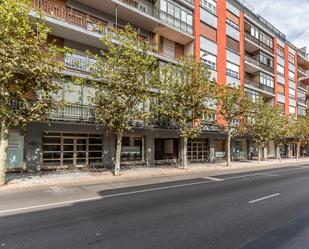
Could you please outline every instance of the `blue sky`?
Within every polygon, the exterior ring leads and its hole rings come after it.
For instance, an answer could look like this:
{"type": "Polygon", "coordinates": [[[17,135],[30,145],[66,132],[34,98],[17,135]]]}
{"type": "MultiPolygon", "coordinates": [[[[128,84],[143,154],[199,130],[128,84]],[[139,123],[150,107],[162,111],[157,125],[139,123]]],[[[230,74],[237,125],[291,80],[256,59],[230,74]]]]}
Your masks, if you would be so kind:
{"type": "Polygon", "coordinates": [[[309,0],[245,0],[248,2],[254,7],[255,11],[267,20],[282,32],[287,35],[287,39],[299,48],[307,46],[307,52],[309,49],[309,0]]]}

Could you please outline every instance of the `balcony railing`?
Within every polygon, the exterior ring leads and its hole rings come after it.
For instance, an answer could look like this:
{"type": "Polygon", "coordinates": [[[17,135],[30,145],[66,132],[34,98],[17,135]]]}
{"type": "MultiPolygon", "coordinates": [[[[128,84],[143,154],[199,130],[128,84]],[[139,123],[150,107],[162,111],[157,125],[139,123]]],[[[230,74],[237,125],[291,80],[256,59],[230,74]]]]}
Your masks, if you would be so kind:
{"type": "Polygon", "coordinates": [[[252,64],[253,64],[258,67],[263,69],[264,70],[273,74],[274,73],[274,69],[266,65],[265,65],[254,58],[246,54],[245,56],[245,60],[252,64]]]}
{"type": "Polygon", "coordinates": [[[299,83],[298,81],[298,87],[300,87],[304,89],[307,89],[306,83],[305,85],[304,83],[300,81],[299,83]]]}
{"type": "Polygon", "coordinates": [[[93,73],[95,69],[94,70],[95,65],[95,61],[94,59],[79,55],[71,54],[66,54],[65,57],[64,62],[66,67],[71,69],[88,73],[93,73]]]}
{"type": "Polygon", "coordinates": [[[304,74],[306,75],[306,71],[302,68],[298,66],[297,68],[298,70],[299,71],[304,74]]]}
{"type": "Polygon", "coordinates": [[[274,88],[264,85],[260,83],[247,78],[245,78],[245,84],[262,90],[269,93],[274,94],[274,88]]]}
{"type": "MultiPolygon", "coordinates": [[[[129,0],[119,0],[122,2],[144,13],[163,21],[168,23],[170,25],[180,30],[192,35],[193,33],[193,27],[180,19],[181,18],[176,18],[175,16],[171,15],[170,14],[159,9],[151,3],[147,4],[143,3],[142,5],[139,1],[129,0]]],[[[194,2],[191,0],[184,0],[191,4],[194,2]]]]}
{"type": "Polygon", "coordinates": [[[83,28],[90,31],[98,31],[100,26],[107,27],[107,22],[96,17],[74,9],[69,7],[53,3],[46,0],[32,0],[32,4],[33,8],[41,11],[48,16],[54,17],[55,18],[66,22],[83,28]]]}
{"type": "Polygon", "coordinates": [[[245,32],[245,37],[249,40],[261,47],[273,54],[274,53],[273,48],[272,48],[268,46],[264,43],[262,42],[258,39],[247,32],[245,32]]]}
{"type": "Polygon", "coordinates": [[[77,121],[94,122],[95,118],[95,111],[94,107],[89,106],[85,105],[75,104],[66,104],[66,105],[62,107],[62,106],[57,107],[52,114],[52,118],[56,120],[75,121],[77,121]]]}

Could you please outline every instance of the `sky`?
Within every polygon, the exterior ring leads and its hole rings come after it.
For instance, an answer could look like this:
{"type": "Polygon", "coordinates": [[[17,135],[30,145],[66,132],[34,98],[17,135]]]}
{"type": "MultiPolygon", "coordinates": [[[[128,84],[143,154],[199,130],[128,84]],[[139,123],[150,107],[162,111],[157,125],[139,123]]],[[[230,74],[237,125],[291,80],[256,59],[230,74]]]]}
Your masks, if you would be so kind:
{"type": "Polygon", "coordinates": [[[286,34],[288,40],[299,48],[307,46],[307,53],[309,49],[309,0],[245,0],[248,2],[254,7],[254,11],[258,13],[283,33],[286,34]]]}

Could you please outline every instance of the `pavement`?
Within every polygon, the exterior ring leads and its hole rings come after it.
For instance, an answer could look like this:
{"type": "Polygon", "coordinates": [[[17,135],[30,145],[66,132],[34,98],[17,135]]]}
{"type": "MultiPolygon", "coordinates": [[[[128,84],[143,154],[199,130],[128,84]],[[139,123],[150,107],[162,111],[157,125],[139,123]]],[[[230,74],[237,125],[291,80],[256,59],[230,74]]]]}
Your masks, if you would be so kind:
{"type": "Polygon", "coordinates": [[[114,176],[110,170],[76,170],[70,171],[66,170],[43,172],[36,174],[30,173],[15,173],[9,174],[7,178],[8,184],[4,186],[0,186],[0,192],[3,191],[31,188],[38,188],[50,186],[77,186],[91,184],[110,184],[111,188],[119,186],[129,186],[157,183],[164,181],[184,180],[196,177],[200,174],[205,174],[209,176],[216,174],[244,172],[254,171],[264,169],[296,165],[300,163],[309,163],[309,158],[303,158],[298,160],[294,159],[284,159],[280,162],[279,160],[275,159],[266,160],[259,163],[257,161],[233,162],[231,166],[227,167],[225,162],[218,162],[214,164],[206,163],[195,163],[189,164],[188,169],[184,170],[175,166],[137,167],[122,167],[121,176],[114,176]]]}
{"type": "Polygon", "coordinates": [[[304,160],[292,165],[271,165],[255,170],[252,166],[249,171],[232,169],[237,172],[217,171],[211,175],[206,172],[190,173],[188,179],[181,179],[170,176],[158,177],[153,184],[150,180],[144,184],[122,183],[116,188],[106,183],[70,186],[44,186],[34,188],[0,191],[0,249],[83,249],[87,248],[114,249],[214,249],[309,249],[309,239],[309,162],[304,160]]]}

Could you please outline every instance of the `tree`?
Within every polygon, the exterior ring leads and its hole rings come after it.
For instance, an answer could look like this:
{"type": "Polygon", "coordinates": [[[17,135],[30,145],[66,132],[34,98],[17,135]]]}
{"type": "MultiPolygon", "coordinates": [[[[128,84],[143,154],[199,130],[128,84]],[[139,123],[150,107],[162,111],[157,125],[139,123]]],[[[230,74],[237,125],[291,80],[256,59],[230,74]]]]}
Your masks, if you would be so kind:
{"type": "Polygon", "coordinates": [[[157,59],[149,52],[153,49],[148,41],[141,41],[137,32],[128,24],[123,30],[111,29],[109,33],[103,33],[101,41],[106,50],[101,50],[100,55],[95,56],[96,62],[93,66],[95,69],[93,76],[95,80],[91,82],[96,91],[95,97],[91,100],[96,109],[96,119],[97,123],[106,125],[108,129],[114,132],[117,136],[116,151],[116,155],[114,169],[114,174],[119,175],[120,171],[122,138],[125,130],[132,130],[134,121],[139,120],[147,120],[149,116],[149,112],[139,107],[149,98],[153,86],[154,78],[157,66],[157,59]]]}
{"type": "Polygon", "coordinates": [[[282,114],[278,108],[273,107],[268,104],[264,103],[262,99],[256,102],[252,112],[248,119],[247,119],[245,124],[247,133],[251,135],[254,141],[258,146],[258,163],[261,159],[261,154],[262,148],[264,148],[267,143],[271,141],[282,142],[286,133],[286,122],[285,118],[282,114]]]}
{"type": "Polygon", "coordinates": [[[282,147],[285,143],[289,133],[289,121],[288,117],[281,113],[281,111],[277,108],[275,108],[275,116],[276,118],[272,121],[274,133],[273,134],[272,140],[275,142],[276,148],[276,157],[279,161],[283,160],[281,158],[280,147],[282,147]]]}
{"type": "Polygon", "coordinates": [[[199,135],[201,131],[200,121],[203,115],[210,112],[209,103],[212,96],[211,90],[214,86],[210,80],[210,73],[206,65],[200,62],[193,57],[189,56],[180,59],[178,65],[172,64],[168,64],[160,69],[160,85],[159,104],[157,107],[158,114],[171,120],[179,130],[180,136],[182,139],[182,157],[181,161],[184,169],[187,168],[187,143],[189,138],[193,139],[199,135]]]}
{"type": "Polygon", "coordinates": [[[240,133],[240,121],[250,114],[252,102],[243,92],[240,88],[233,88],[227,84],[223,86],[217,86],[216,95],[217,102],[218,106],[217,110],[218,118],[218,124],[224,132],[226,132],[228,137],[227,142],[227,166],[231,166],[231,139],[240,133]]]}
{"type": "Polygon", "coordinates": [[[24,126],[31,121],[36,120],[47,120],[51,112],[55,107],[55,102],[53,96],[58,92],[60,85],[54,80],[60,78],[63,64],[59,59],[63,56],[63,51],[52,44],[48,42],[48,38],[49,30],[41,19],[30,19],[28,16],[30,9],[28,0],[0,0],[0,104],[1,141],[0,150],[0,185],[5,183],[5,167],[7,155],[9,132],[9,127],[20,126],[24,126]]]}
{"type": "Polygon", "coordinates": [[[304,117],[300,117],[296,120],[292,119],[290,122],[290,137],[296,140],[297,150],[296,155],[296,159],[299,159],[300,155],[300,152],[301,144],[304,143],[309,140],[309,120],[308,116],[304,117]]]}

